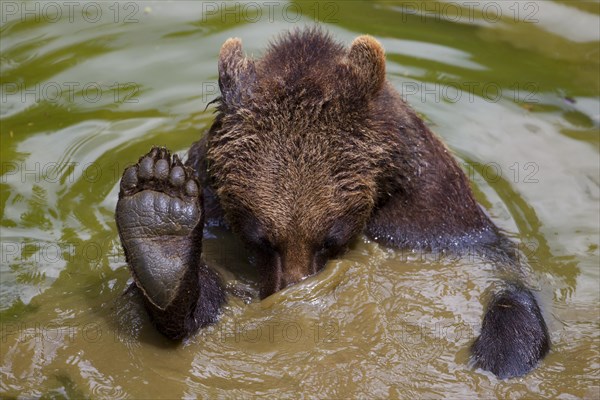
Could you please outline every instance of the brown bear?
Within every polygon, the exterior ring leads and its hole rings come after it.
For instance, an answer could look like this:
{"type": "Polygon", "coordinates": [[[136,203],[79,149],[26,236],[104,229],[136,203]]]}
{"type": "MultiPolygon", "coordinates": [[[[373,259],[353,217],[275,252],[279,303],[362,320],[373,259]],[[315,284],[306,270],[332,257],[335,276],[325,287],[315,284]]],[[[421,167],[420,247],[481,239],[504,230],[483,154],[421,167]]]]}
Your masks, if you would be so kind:
{"type": "Polygon", "coordinates": [[[503,274],[511,277],[494,295],[486,311],[480,336],[472,346],[472,362],[504,379],[526,373],[548,352],[550,344],[547,328],[534,295],[523,282],[517,249],[497,228],[476,202],[466,177],[450,153],[385,78],[385,51],[372,36],[358,36],[348,49],[317,28],[288,32],[272,44],[261,59],[254,60],[244,56],[240,39],[228,39],[221,48],[218,67],[221,97],[217,99],[217,114],[211,129],[201,140],[192,145],[186,165],[163,148],[156,148],[124,172],[116,215],[120,236],[136,285],[144,294],[145,304],[157,328],[172,339],[182,338],[215,321],[226,296],[217,274],[200,260],[203,218],[219,221],[232,229],[255,254],[255,265],[261,276],[260,294],[263,298],[322,269],[328,260],[343,253],[351,239],[362,233],[381,244],[392,247],[460,253],[474,250],[498,265],[503,274]]]}

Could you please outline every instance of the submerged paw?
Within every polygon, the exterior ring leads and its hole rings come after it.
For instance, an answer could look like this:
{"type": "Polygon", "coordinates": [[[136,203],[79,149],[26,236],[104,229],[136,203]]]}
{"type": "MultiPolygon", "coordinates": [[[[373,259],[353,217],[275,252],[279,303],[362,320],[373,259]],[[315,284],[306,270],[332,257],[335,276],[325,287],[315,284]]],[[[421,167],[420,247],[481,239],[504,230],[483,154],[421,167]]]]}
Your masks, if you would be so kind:
{"type": "Polygon", "coordinates": [[[475,366],[490,371],[501,379],[506,379],[524,375],[536,367],[538,363],[548,352],[550,348],[550,340],[546,325],[534,295],[528,289],[515,285],[509,285],[506,289],[493,298],[484,319],[481,333],[472,346],[472,361],[475,366]]]}

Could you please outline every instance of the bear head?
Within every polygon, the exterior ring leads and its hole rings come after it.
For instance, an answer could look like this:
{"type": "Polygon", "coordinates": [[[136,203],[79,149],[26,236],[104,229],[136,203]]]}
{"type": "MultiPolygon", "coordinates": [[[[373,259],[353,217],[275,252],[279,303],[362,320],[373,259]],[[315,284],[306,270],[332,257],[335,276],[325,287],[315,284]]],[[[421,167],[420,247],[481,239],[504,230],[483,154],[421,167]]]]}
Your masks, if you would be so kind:
{"type": "Polygon", "coordinates": [[[219,58],[219,83],[221,91],[216,119],[208,137],[207,172],[229,225],[256,254],[256,263],[261,275],[261,297],[265,297],[322,269],[327,260],[343,252],[351,239],[362,231],[376,204],[391,163],[392,150],[381,123],[379,105],[385,83],[385,58],[382,46],[370,36],[359,36],[348,50],[317,29],[288,33],[271,45],[263,58],[256,60],[244,56],[240,39],[229,39],[223,44],[219,58]]]}

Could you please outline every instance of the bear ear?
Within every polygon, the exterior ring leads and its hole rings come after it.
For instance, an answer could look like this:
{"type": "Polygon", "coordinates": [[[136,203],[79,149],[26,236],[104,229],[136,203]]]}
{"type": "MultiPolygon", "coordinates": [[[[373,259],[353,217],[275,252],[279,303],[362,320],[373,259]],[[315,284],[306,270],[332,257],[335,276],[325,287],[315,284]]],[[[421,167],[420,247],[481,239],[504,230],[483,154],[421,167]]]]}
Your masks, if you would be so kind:
{"type": "Polygon", "coordinates": [[[255,79],[256,74],[253,60],[246,58],[243,53],[241,40],[238,38],[230,38],[222,45],[219,56],[218,68],[219,72],[219,86],[225,103],[229,105],[239,105],[241,101],[243,94],[249,91],[255,79]]]}
{"type": "Polygon", "coordinates": [[[359,89],[364,95],[370,95],[374,94],[380,90],[385,80],[385,53],[381,44],[374,38],[368,35],[363,35],[358,37],[352,42],[347,59],[349,65],[353,70],[355,77],[358,81],[359,89]]]}

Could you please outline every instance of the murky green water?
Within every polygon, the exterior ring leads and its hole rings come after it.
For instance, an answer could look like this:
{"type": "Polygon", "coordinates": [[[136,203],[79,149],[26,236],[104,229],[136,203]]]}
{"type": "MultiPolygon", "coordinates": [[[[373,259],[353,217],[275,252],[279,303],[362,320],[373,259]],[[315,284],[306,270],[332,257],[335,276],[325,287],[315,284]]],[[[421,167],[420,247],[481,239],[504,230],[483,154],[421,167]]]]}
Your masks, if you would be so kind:
{"type": "MultiPolygon", "coordinates": [[[[380,1],[233,3],[224,11],[222,2],[1,2],[1,180],[0,397],[105,398],[309,397],[320,398],[516,398],[525,397],[596,398],[600,395],[599,216],[600,157],[599,3],[595,1],[507,1],[465,3],[380,1]],[[479,199],[500,226],[522,243],[540,284],[540,293],[552,333],[553,349],[538,369],[524,378],[505,382],[468,367],[468,345],[478,333],[490,268],[471,259],[436,259],[430,255],[391,251],[361,238],[342,259],[330,262],[324,272],[261,302],[230,300],[219,323],[176,347],[155,332],[139,304],[123,293],[130,280],[113,220],[121,171],[156,143],[182,153],[211,123],[212,109],[205,106],[217,96],[216,61],[220,45],[230,36],[242,37],[247,52],[258,56],[271,37],[286,29],[313,23],[316,18],[346,44],[363,32],[376,36],[387,49],[389,78],[455,152],[472,179],[479,199]]],[[[223,271],[229,282],[253,289],[255,278],[237,241],[215,229],[207,230],[205,257],[215,265],[231,267],[234,272],[223,271]]]]}

